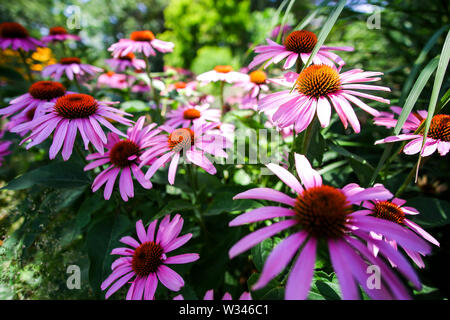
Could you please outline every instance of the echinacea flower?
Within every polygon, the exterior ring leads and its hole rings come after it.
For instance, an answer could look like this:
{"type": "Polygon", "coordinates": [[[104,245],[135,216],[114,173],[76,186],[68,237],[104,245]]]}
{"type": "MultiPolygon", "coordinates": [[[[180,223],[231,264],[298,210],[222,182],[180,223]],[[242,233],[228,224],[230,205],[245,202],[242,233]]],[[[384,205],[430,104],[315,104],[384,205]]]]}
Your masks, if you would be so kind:
{"type": "Polygon", "coordinates": [[[134,53],[131,52],[124,56],[120,56],[116,58],[108,59],[105,60],[106,63],[117,72],[122,72],[126,70],[128,68],[132,68],[136,70],[141,70],[145,69],[146,65],[144,60],[136,58],[134,54],[134,53]]]}
{"type": "Polygon", "coordinates": [[[59,63],[49,65],[42,70],[42,77],[50,77],[55,80],[59,80],[64,73],[69,80],[73,80],[75,76],[79,80],[82,76],[89,75],[94,76],[95,74],[103,71],[103,69],[87,64],[83,64],[79,58],[75,57],[64,57],[59,60],[59,63]]]}
{"type": "MultiPolygon", "coordinates": [[[[12,143],[11,141],[4,141],[0,140],[0,166],[1,166],[4,160],[4,157],[10,154],[11,152],[9,149],[9,148],[12,143]]],[[[0,139],[3,137],[4,133],[5,132],[0,130],[0,139]]]]}
{"type": "Polygon", "coordinates": [[[125,74],[121,74],[110,71],[107,71],[109,72],[100,75],[97,80],[97,84],[100,86],[105,86],[116,89],[121,89],[121,90],[125,89],[129,87],[129,84],[127,80],[127,75],[125,74]]]}
{"type": "MultiPolygon", "coordinates": [[[[283,67],[285,69],[291,68],[299,58],[306,64],[317,42],[317,36],[312,32],[305,30],[297,30],[289,34],[284,41],[283,45],[278,44],[270,39],[266,39],[268,45],[257,46],[254,51],[259,54],[257,54],[249,65],[250,70],[268,60],[270,60],[265,64],[264,69],[273,63],[278,63],[286,58],[286,61],[283,67]]],[[[329,51],[353,51],[354,48],[346,46],[335,47],[321,46],[319,50],[313,59],[313,64],[324,64],[334,66],[335,63],[341,67],[346,63],[339,56],[329,51]]]]}
{"type": "Polygon", "coordinates": [[[131,284],[126,297],[127,300],[153,300],[159,282],[172,291],[179,291],[184,285],[184,280],[179,274],[167,266],[171,264],[184,264],[196,261],[200,256],[196,253],[188,253],[167,257],[168,253],[180,247],[190,240],[192,233],[179,236],[183,226],[183,220],[179,214],[176,214],[171,221],[170,215],[166,215],[160,223],[155,235],[158,220],[151,221],[146,231],[145,229],[142,220],[137,221],[136,226],[136,230],[139,241],[130,236],[123,237],[119,241],[131,247],[116,248],[112,250],[111,254],[123,256],[112,262],[112,273],[101,285],[101,289],[104,290],[109,287],[105,297],[107,299],[118,290],[127,283],[132,280],[131,284]]]}
{"type": "Polygon", "coordinates": [[[251,72],[245,80],[237,82],[235,85],[241,87],[248,92],[250,98],[256,98],[260,96],[261,91],[269,91],[267,75],[264,71],[256,70],[251,72]]]}
{"type": "Polygon", "coordinates": [[[219,65],[214,67],[214,69],[201,74],[197,76],[197,80],[204,83],[215,82],[221,81],[229,83],[233,83],[241,81],[246,81],[247,75],[243,73],[234,71],[232,67],[228,65],[219,65]]]}
{"type": "Polygon", "coordinates": [[[143,31],[136,31],[132,32],[129,39],[120,39],[119,42],[112,44],[108,49],[108,51],[112,51],[113,58],[117,58],[126,55],[131,52],[136,53],[138,52],[143,54],[147,57],[151,55],[154,56],[156,55],[155,49],[163,53],[172,52],[174,45],[172,42],[168,42],[157,39],[153,33],[147,29],[143,31]]]}
{"type": "Polygon", "coordinates": [[[122,117],[131,115],[120,110],[109,106],[116,103],[113,102],[98,101],[91,96],[86,94],[68,94],[59,98],[53,103],[48,103],[45,110],[45,114],[11,129],[10,132],[20,132],[26,130],[31,130],[31,134],[22,141],[21,143],[31,140],[26,149],[39,144],[49,137],[52,132],[54,132],[53,141],[49,151],[49,158],[54,159],[62,147],[62,156],[65,161],[69,159],[72,153],[77,133],[79,130],[84,143],[85,150],[87,150],[90,141],[99,153],[104,153],[104,146],[107,142],[107,138],[100,125],[101,124],[113,132],[123,136],[124,134],[114,127],[109,121],[112,120],[130,127],[132,121],[122,117]]]}
{"type": "Polygon", "coordinates": [[[52,43],[59,42],[63,42],[68,40],[81,41],[81,39],[78,35],[70,34],[69,34],[65,28],[60,26],[58,26],[50,28],[49,33],[48,35],[41,38],[41,41],[48,43],[49,42],[54,42],[52,43]]]}
{"type": "Polygon", "coordinates": [[[409,122],[407,125],[407,129],[412,131],[411,133],[407,133],[396,136],[392,136],[376,141],[375,144],[412,140],[406,144],[402,151],[406,154],[410,155],[419,153],[423,157],[429,156],[437,150],[441,156],[445,156],[450,151],[450,115],[440,114],[434,115],[431,121],[429,130],[423,148],[422,148],[424,128],[421,132],[415,133],[421,124],[428,116],[426,111],[422,110],[420,114],[421,119],[416,115],[409,116],[409,122]]]}
{"type": "Polygon", "coordinates": [[[219,109],[210,108],[210,104],[204,104],[202,105],[183,105],[179,106],[176,110],[172,110],[167,113],[165,125],[175,128],[180,127],[190,127],[193,123],[198,122],[219,122],[221,115],[219,109]]]}
{"type": "MultiPolygon", "coordinates": [[[[203,300],[214,300],[214,290],[212,289],[210,290],[208,290],[205,294],[203,300]]],[[[239,300],[252,300],[251,294],[248,292],[243,292],[239,298],[239,300]]],[[[222,298],[222,300],[233,300],[231,294],[227,292],[226,292],[222,298]]],[[[183,294],[182,296],[181,294],[174,297],[173,300],[184,300],[183,294]]]]}
{"type": "Polygon", "coordinates": [[[21,24],[14,22],[4,22],[0,24],[0,48],[4,50],[9,47],[10,47],[14,50],[22,49],[24,51],[32,51],[36,50],[37,46],[45,47],[44,43],[34,38],[30,37],[28,31],[21,24]]]}
{"type": "MultiPolygon", "coordinates": [[[[436,246],[440,246],[439,242],[432,236],[418,225],[412,221],[406,218],[406,215],[416,215],[420,213],[414,208],[406,206],[402,206],[407,202],[404,199],[394,198],[392,200],[378,201],[364,201],[362,206],[368,210],[361,210],[361,214],[368,214],[381,219],[391,221],[405,227],[406,230],[411,230],[423,238],[436,246]]],[[[424,263],[421,257],[421,252],[417,252],[404,248],[407,255],[415,262],[418,267],[423,268],[425,267],[424,263]]],[[[374,232],[370,234],[376,239],[385,241],[391,245],[395,249],[397,249],[397,241],[389,239],[389,234],[383,235],[374,232]]],[[[369,249],[373,252],[375,256],[378,254],[378,248],[374,244],[369,244],[369,249]]],[[[395,267],[395,263],[390,263],[395,267]]]]}
{"type": "Polygon", "coordinates": [[[378,116],[379,112],[362,101],[357,96],[385,103],[390,101],[386,99],[357,91],[353,89],[391,91],[386,87],[363,84],[359,83],[381,80],[378,76],[384,74],[380,72],[365,72],[359,69],[353,69],[340,74],[334,67],[326,65],[310,65],[299,74],[291,73],[297,76],[295,82],[291,82],[290,86],[294,85],[293,91],[287,90],[271,94],[260,100],[259,110],[268,114],[277,127],[282,128],[294,126],[297,133],[306,129],[312,121],[316,113],[322,127],[328,127],[331,117],[331,106],[332,104],[345,128],[350,124],[356,133],[360,133],[360,124],[356,115],[349,102],[353,103],[373,116],[378,116]]]}
{"type": "Polygon", "coordinates": [[[301,182],[290,172],[276,164],[268,164],[267,167],[298,195],[294,198],[271,188],[255,188],[236,195],[233,199],[258,199],[277,202],[285,206],[266,206],[242,214],[231,221],[229,226],[236,226],[276,218],[280,220],[249,234],[236,243],[229,251],[230,258],[237,256],[264,240],[291,227],[292,233],[278,244],[267,258],[261,274],[253,290],[262,288],[286,267],[290,260],[300,251],[287,279],[285,298],[289,300],[307,298],[313,275],[317,249],[319,244],[327,245],[329,254],[341,288],[343,299],[359,299],[358,283],[372,299],[409,299],[408,292],[400,280],[380,258],[375,256],[368,250],[366,243],[374,243],[379,249],[380,254],[396,263],[400,272],[413,283],[416,288],[421,288],[421,284],[413,268],[401,254],[383,241],[373,239],[369,232],[376,232],[384,235],[388,234],[390,239],[394,240],[407,249],[425,254],[430,253],[430,246],[419,237],[393,222],[361,214],[356,207],[364,201],[383,201],[392,197],[391,193],[381,185],[365,189],[352,182],[341,189],[323,184],[321,176],[311,166],[304,155],[294,154],[296,170],[301,182]],[[366,271],[368,264],[379,266],[381,275],[380,286],[375,288],[368,288],[366,271]]]}
{"type": "Polygon", "coordinates": [[[95,192],[106,183],[104,194],[105,200],[109,200],[111,196],[116,179],[120,174],[119,185],[120,195],[124,201],[128,201],[128,198],[134,197],[134,190],[132,176],[133,174],[144,189],[149,189],[153,188],[151,182],[145,178],[143,172],[138,167],[140,160],[140,156],[145,148],[151,147],[159,141],[150,139],[161,131],[153,128],[157,125],[154,123],[144,127],[145,116],[141,116],[134,126],[128,129],[126,139],[120,139],[116,133],[108,133],[106,147],[109,150],[103,154],[99,153],[89,154],[85,160],[95,160],[84,167],[84,172],[108,164],[108,168],[102,171],[95,179],[92,185],[92,191],[95,192]]]}
{"type": "MultiPolygon", "coordinates": [[[[397,120],[395,119],[395,115],[400,115],[402,111],[402,108],[397,106],[391,106],[392,113],[383,111],[378,116],[373,119],[374,124],[388,128],[393,128],[397,125],[397,120]]],[[[418,127],[427,116],[427,110],[418,110],[420,111],[410,113],[407,118],[402,128],[402,133],[408,133],[418,128],[418,127]]]]}
{"type": "Polygon", "coordinates": [[[176,129],[165,126],[160,126],[159,128],[169,133],[165,142],[160,143],[144,152],[140,166],[141,167],[156,158],[147,171],[145,178],[150,179],[155,173],[160,168],[170,161],[168,176],[168,180],[170,184],[174,184],[176,172],[182,152],[190,162],[204,169],[208,173],[213,175],[217,172],[213,164],[206,156],[207,153],[218,157],[227,158],[227,154],[223,149],[229,147],[229,142],[225,137],[207,132],[216,127],[218,123],[200,123],[196,122],[191,128],[180,128],[176,129]]]}
{"type": "Polygon", "coordinates": [[[11,116],[15,114],[18,114],[22,116],[27,115],[33,115],[33,118],[42,114],[46,108],[46,107],[49,102],[54,103],[59,98],[67,94],[66,89],[61,83],[52,81],[39,81],[34,83],[29,87],[28,92],[10,101],[10,105],[8,107],[0,109],[0,115],[11,116]]]}

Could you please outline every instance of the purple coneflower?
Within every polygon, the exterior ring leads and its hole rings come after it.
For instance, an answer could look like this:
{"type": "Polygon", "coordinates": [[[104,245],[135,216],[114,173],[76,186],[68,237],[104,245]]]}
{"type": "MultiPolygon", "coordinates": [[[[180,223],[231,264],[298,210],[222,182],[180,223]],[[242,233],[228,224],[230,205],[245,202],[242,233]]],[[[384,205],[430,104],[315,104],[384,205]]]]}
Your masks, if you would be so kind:
{"type": "MultiPolygon", "coordinates": [[[[406,215],[416,215],[420,213],[414,208],[406,206],[402,206],[407,202],[404,199],[394,198],[389,201],[364,201],[362,206],[368,210],[361,210],[360,213],[374,216],[378,218],[388,220],[403,226],[408,230],[412,230],[423,238],[436,246],[440,246],[439,242],[432,236],[418,225],[412,221],[406,218],[406,215]]],[[[423,268],[425,267],[424,263],[421,257],[422,252],[417,252],[404,248],[405,251],[410,258],[415,262],[418,267],[423,268]]],[[[385,241],[390,244],[393,248],[397,249],[397,242],[394,240],[390,240],[389,234],[383,235],[374,232],[370,234],[376,239],[385,241]]],[[[374,244],[369,244],[369,249],[373,252],[375,256],[378,254],[378,248],[374,244]]],[[[395,263],[391,262],[394,267],[395,263]]]]}
{"type": "Polygon", "coordinates": [[[163,53],[172,52],[174,45],[172,42],[168,42],[157,39],[153,33],[153,32],[146,30],[142,31],[136,31],[132,32],[129,39],[120,39],[119,42],[115,43],[108,48],[108,51],[112,51],[113,58],[117,58],[121,56],[126,56],[129,52],[138,53],[136,52],[143,53],[147,57],[151,55],[153,56],[156,55],[155,49],[163,53]]]}
{"type": "Polygon", "coordinates": [[[233,83],[242,81],[246,80],[248,76],[244,73],[233,71],[232,67],[228,65],[219,65],[215,66],[213,70],[203,73],[197,76],[197,80],[205,83],[223,81],[229,83],[233,83]]]}
{"type": "MultiPolygon", "coordinates": [[[[214,300],[214,290],[212,289],[210,290],[208,290],[205,294],[203,300],[214,300]]],[[[252,300],[251,294],[248,292],[243,292],[239,298],[239,300],[252,300]]],[[[227,292],[226,292],[222,298],[222,300],[233,300],[231,294],[227,292]]],[[[183,294],[182,296],[181,294],[174,297],[173,300],[184,300],[183,294]]]]}
{"type": "Polygon", "coordinates": [[[61,42],[69,40],[80,41],[81,41],[81,39],[78,35],[70,34],[69,34],[65,28],[60,26],[56,26],[49,29],[49,35],[45,36],[41,38],[41,41],[48,43],[49,42],[61,42]]]}
{"type": "Polygon", "coordinates": [[[168,112],[166,116],[167,120],[166,119],[165,125],[173,128],[182,127],[190,127],[193,123],[198,122],[220,122],[221,113],[219,109],[215,109],[211,108],[209,104],[204,104],[200,106],[198,105],[183,105],[178,107],[178,109],[168,112]]]}
{"type": "Polygon", "coordinates": [[[245,91],[249,93],[249,98],[256,98],[260,96],[261,91],[269,91],[267,75],[264,71],[256,70],[251,72],[245,80],[237,82],[235,85],[236,86],[242,87],[245,91]]]}
{"type": "Polygon", "coordinates": [[[66,89],[61,83],[50,81],[39,81],[34,83],[29,87],[28,92],[10,101],[10,105],[8,107],[0,109],[0,115],[10,116],[17,114],[22,119],[30,118],[31,114],[33,116],[30,120],[34,119],[36,116],[40,116],[45,110],[49,102],[54,103],[59,98],[67,94],[66,89]]]}
{"type": "Polygon", "coordinates": [[[356,115],[349,102],[353,103],[373,116],[378,116],[379,112],[356,97],[357,96],[385,103],[390,103],[387,99],[353,90],[353,89],[372,90],[391,91],[386,87],[364,84],[360,82],[371,82],[381,80],[378,76],[384,74],[380,72],[365,72],[359,69],[354,69],[340,74],[335,68],[327,65],[311,65],[298,74],[295,82],[289,84],[295,86],[292,92],[288,90],[270,94],[260,100],[259,110],[265,112],[279,128],[283,128],[294,125],[297,133],[306,129],[312,121],[316,113],[322,127],[326,127],[330,124],[332,104],[345,128],[350,124],[356,133],[360,133],[360,124],[356,115]]]}
{"type": "Polygon", "coordinates": [[[108,140],[105,147],[109,150],[103,154],[99,153],[89,154],[85,160],[95,160],[83,168],[86,171],[108,164],[108,168],[102,171],[95,179],[92,185],[92,191],[95,192],[106,183],[104,194],[105,200],[109,200],[116,180],[120,173],[119,185],[120,195],[124,201],[128,201],[128,197],[134,197],[134,190],[132,176],[133,174],[144,189],[149,189],[153,188],[151,182],[145,178],[143,172],[138,167],[140,160],[140,156],[145,149],[157,143],[159,139],[150,139],[161,131],[157,129],[153,130],[156,124],[151,124],[143,128],[145,117],[143,116],[138,119],[134,127],[128,129],[126,139],[120,139],[116,133],[108,133],[108,140]]]}
{"type": "Polygon", "coordinates": [[[107,139],[100,125],[101,124],[110,130],[120,135],[124,135],[109,122],[112,120],[125,125],[130,126],[132,121],[123,117],[124,115],[131,116],[131,115],[120,110],[109,106],[116,102],[98,101],[91,96],[86,94],[68,94],[57,99],[55,103],[48,103],[45,110],[45,114],[11,129],[12,132],[21,132],[25,130],[31,130],[31,134],[20,143],[30,140],[32,141],[25,147],[28,149],[43,142],[54,131],[53,142],[49,151],[49,155],[50,159],[54,159],[62,147],[62,156],[65,161],[69,159],[72,153],[73,148],[77,133],[79,131],[84,143],[85,150],[88,150],[88,145],[90,141],[99,153],[103,153],[107,139]]]}
{"type": "Polygon", "coordinates": [[[270,164],[266,166],[297,194],[296,199],[270,188],[256,188],[236,195],[233,199],[259,199],[277,202],[286,206],[271,206],[263,207],[244,213],[230,222],[231,227],[276,218],[284,218],[252,233],[244,237],[230,249],[229,254],[232,258],[256,245],[260,242],[291,227],[294,232],[277,245],[267,258],[260,277],[253,290],[262,288],[288,265],[291,259],[300,251],[287,279],[285,299],[303,299],[307,298],[314,271],[317,247],[320,242],[327,245],[333,267],[336,273],[344,299],[359,299],[358,283],[372,299],[409,299],[409,293],[398,278],[380,258],[376,257],[368,250],[366,243],[373,243],[378,247],[382,255],[397,264],[400,272],[414,284],[416,288],[421,288],[421,284],[414,270],[403,256],[389,245],[370,236],[370,232],[385,234],[407,249],[425,254],[430,253],[430,246],[422,239],[393,222],[363,215],[354,208],[364,201],[384,201],[393,195],[380,184],[370,188],[364,189],[353,183],[341,189],[322,184],[322,179],[318,172],[312,169],[307,159],[302,155],[295,154],[296,170],[301,182],[287,170],[275,164],[270,164]],[[380,288],[369,288],[367,284],[368,277],[366,270],[369,264],[378,266],[382,275],[380,288]]]}
{"type": "Polygon", "coordinates": [[[106,63],[117,72],[122,72],[126,70],[128,68],[132,68],[136,70],[141,70],[145,69],[146,65],[144,60],[140,59],[137,59],[134,54],[131,52],[127,54],[127,55],[105,60],[106,63]]]}
{"type": "Polygon", "coordinates": [[[106,299],[135,277],[131,284],[126,297],[127,300],[153,300],[158,283],[160,282],[171,291],[179,291],[184,285],[184,280],[179,274],[167,266],[169,264],[183,264],[193,262],[199,259],[198,253],[188,253],[167,257],[166,254],[180,247],[190,240],[193,234],[189,233],[179,237],[183,224],[183,218],[178,214],[170,221],[170,215],[166,215],[160,224],[155,238],[155,234],[157,220],[151,222],[146,231],[145,229],[142,220],[137,221],[136,226],[137,234],[139,241],[132,237],[128,236],[121,238],[119,241],[133,248],[126,247],[113,249],[111,254],[123,256],[113,262],[112,267],[113,272],[101,285],[101,289],[104,290],[109,287],[105,297],[106,299]]]}
{"type": "Polygon", "coordinates": [[[14,22],[4,22],[0,24],[0,48],[4,50],[9,47],[15,50],[21,49],[25,51],[35,51],[37,46],[45,47],[44,43],[34,38],[30,37],[28,31],[21,24],[14,22]]]}
{"type": "MultiPolygon", "coordinates": [[[[250,70],[251,69],[270,59],[265,65],[264,68],[273,63],[278,63],[283,59],[287,58],[283,68],[288,69],[294,65],[299,57],[306,64],[317,41],[316,35],[312,32],[304,30],[297,30],[289,34],[284,41],[283,45],[278,44],[270,39],[266,39],[268,45],[258,46],[254,50],[257,54],[249,65],[250,70]]],[[[338,64],[341,68],[345,63],[339,56],[329,51],[353,51],[354,48],[345,46],[339,47],[334,47],[322,46],[314,57],[312,62],[315,64],[324,64],[334,66],[334,63],[338,64]]]]}
{"type": "Polygon", "coordinates": [[[60,59],[59,63],[49,65],[42,70],[42,77],[50,77],[55,80],[59,80],[64,73],[70,81],[75,77],[80,81],[81,77],[87,74],[93,76],[97,73],[102,72],[103,69],[87,64],[82,64],[80,59],[76,57],[66,57],[60,59]]]}
{"type": "MultiPolygon", "coordinates": [[[[397,106],[391,106],[392,113],[384,111],[380,113],[378,117],[374,117],[373,121],[376,125],[385,127],[389,128],[393,128],[397,125],[397,120],[395,119],[395,115],[400,115],[402,111],[402,108],[397,106]]],[[[407,118],[402,128],[403,133],[408,133],[415,130],[427,116],[427,110],[418,110],[420,111],[410,113],[407,118]]]]}
{"type": "Polygon", "coordinates": [[[112,71],[107,71],[109,72],[100,75],[97,80],[97,84],[100,86],[104,86],[116,89],[120,89],[121,90],[125,89],[129,87],[129,82],[126,74],[122,74],[116,73],[112,71]]]}
{"type": "Polygon", "coordinates": [[[441,156],[445,156],[450,151],[450,115],[440,114],[434,115],[431,121],[429,130],[423,148],[422,148],[424,128],[421,132],[414,133],[425,119],[428,116],[426,111],[422,109],[421,113],[411,116],[409,116],[410,121],[407,125],[407,129],[412,131],[411,133],[407,133],[396,136],[392,136],[376,141],[375,144],[412,140],[406,144],[402,151],[406,154],[410,155],[419,153],[423,157],[429,156],[437,150],[441,156]]]}
{"type": "Polygon", "coordinates": [[[217,126],[217,123],[194,123],[191,128],[180,128],[176,129],[165,126],[160,126],[161,129],[169,133],[167,140],[158,144],[143,153],[141,167],[150,161],[158,157],[149,168],[145,176],[148,180],[152,177],[156,171],[170,161],[168,176],[168,180],[170,184],[174,183],[177,169],[182,152],[190,162],[202,168],[210,174],[216,174],[216,169],[213,164],[205,155],[208,154],[219,157],[227,158],[227,154],[223,149],[229,147],[229,142],[225,137],[207,132],[217,126]]]}

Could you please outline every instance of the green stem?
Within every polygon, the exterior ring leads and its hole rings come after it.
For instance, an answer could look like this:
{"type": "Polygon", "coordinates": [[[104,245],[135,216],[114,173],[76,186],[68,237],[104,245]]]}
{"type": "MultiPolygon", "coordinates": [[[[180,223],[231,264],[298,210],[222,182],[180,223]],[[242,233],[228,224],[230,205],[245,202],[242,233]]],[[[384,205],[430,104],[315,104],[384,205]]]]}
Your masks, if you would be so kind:
{"type": "Polygon", "coordinates": [[[73,81],[75,85],[76,86],[79,93],[82,93],[83,91],[82,87],[81,87],[80,83],[79,83],[77,78],[75,74],[73,80],[73,81]]]}
{"type": "Polygon", "coordinates": [[[78,141],[75,141],[74,146],[75,149],[78,154],[83,162],[85,163],[83,164],[88,164],[88,162],[85,157],[84,153],[82,152],[80,147],[79,146],[78,141]]]}
{"type": "Polygon", "coordinates": [[[222,118],[224,115],[226,110],[225,109],[224,92],[224,87],[225,83],[226,82],[222,81],[220,83],[220,102],[221,106],[222,118]]]}
{"type": "Polygon", "coordinates": [[[299,57],[297,58],[296,65],[296,73],[300,73],[302,71],[303,63],[301,58],[299,54],[299,57]]]}
{"type": "Polygon", "coordinates": [[[304,135],[301,153],[307,157],[307,153],[312,140],[317,130],[316,116],[315,115],[312,121],[306,130],[305,134],[304,135]]]}
{"type": "Polygon", "coordinates": [[[153,99],[155,103],[157,108],[159,109],[159,96],[156,89],[153,86],[153,79],[151,75],[150,68],[150,62],[147,56],[144,55],[144,59],[146,63],[146,73],[149,79],[150,83],[150,91],[152,96],[153,94],[153,99]]]}
{"type": "Polygon", "coordinates": [[[414,177],[416,172],[417,167],[417,163],[411,170],[403,183],[396,192],[395,197],[399,197],[410,183],[414,177]]]}
{"type": "Polygon", "coordinates": [[[18,49],[21,58],[26,70],[30,83],[33,83],[33,78],[30,67],[29,66],[26,61],[25,51],[24,53],[23,49],[19,48],[19,51],[18,49]]]}

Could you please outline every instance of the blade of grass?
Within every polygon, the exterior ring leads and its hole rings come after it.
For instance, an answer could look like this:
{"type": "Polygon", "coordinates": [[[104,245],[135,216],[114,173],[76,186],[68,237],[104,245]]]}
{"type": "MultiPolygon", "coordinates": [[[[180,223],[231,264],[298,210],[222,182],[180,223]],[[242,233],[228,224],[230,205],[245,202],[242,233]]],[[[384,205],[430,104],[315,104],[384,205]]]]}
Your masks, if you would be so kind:
{"type": "Polygon", "coordinates": [[[414,79],[415,79],[429,52],[435,44],[440,37],[442,33],[448,29],[450,25],[445,25],[435,32],[426,44],[424,48],[423,48],[415,62],[403,87],[399,103],[399,105],[403,105],[405,101],[407,94],[410,90],[413,84],[414,79]]]}
{"type": "Polygon", "coordinates": [[[283,29],[285,25],[288,18],[288,16],[291,10],[293,5],[295,2],[295,0],[291,0],[288,5],[283,17],[280,27],[276,42],[279,43],[280,43],[283,32],[283,29]]]}
{"type": "MultiPolygon", "coordinates": [[[[432,92],[428,109],[428,113],[427,117],[425,121],[425,129],[424,131],[421,152],[424,148],[427,136],[431,123],[432,118],[435,112],[439,94],[444,78],[448,65],[450,58],[450,32],[448,32],[446,38],[438,64],[432,92]]],[[[415,181],[417,181],[418,171],[420,167],[421,156],[419,152],[419,157],[418,161],[415,181]]]]}
{"type": "MultiPolygon", "coordinates": [[[[396,125],[393,131],[393,135],[398,135],[412,109],[426,84],[434,71],[437,67],[438,63],[438,57],[436,57],[430,61],[420,74],[408,96],[402,110],[396,125]]],[[[370,180],[369,185],[373,185],[379,172],[382,168],[385,162],[388,158],[392,149],[393,149],[393,144],[387,144],[382,155],[372,176],[370,180]]]]}
{"type": "Polygon", "coordinates": [[[330,1],[331,0],[328,0],[324,1],[316,8],[307,15],[293,30],[301,30],[305,28],[315,17],[325,6],[327,6],[330,1]]]}

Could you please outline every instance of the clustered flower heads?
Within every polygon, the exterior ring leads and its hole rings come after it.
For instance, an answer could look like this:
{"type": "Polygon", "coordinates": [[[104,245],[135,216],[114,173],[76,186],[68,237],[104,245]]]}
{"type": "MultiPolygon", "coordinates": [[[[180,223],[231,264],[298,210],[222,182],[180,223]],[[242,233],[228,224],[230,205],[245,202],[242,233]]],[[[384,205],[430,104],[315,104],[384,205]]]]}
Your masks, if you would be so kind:
{"type": "MultiPolygon", "coordinates": [[[[278,129],[284,138],[298,134],[310,128],[316,120],[322,128],[330,126],[333,108],[346,130],[349,124],[356,134],[363,130],[352,104],[373,116],[376,125],[392,128],[398,123],[395,117],[401,113],[401,107],[391,106],[392,113],[378,110],[364,102],[361,98],[388,105],[390,100],[363,91],[391,92],[388,87],[370,84],[381,79],[382,72],[350,68],[344,72],[345,61],[332,51],[354,51],[352,47],[320,46],[315,56],[310,58],[318,40],[314,32],[278,26],[271,34],[275,39],[281,31],[283,44],[267,39],[268,45],[255,46],[255,56],[247,67],[235,72],[231,65],[219,65],[196,77],[188,70],[178,70],[161,92],[174,108],[162,113],[163,121],[148,120],[150,115],[140,115],[137,119],[113,102],[83,90],[68,91],[67,79],[78,84],[95,77],[104,69],[84,63],[77,57],[63,57],[42,70],[41,77],[53,79],[32,82],[26,93],[11,99],[6,107],[0,109],[0,115],[9,120],[4,129],[21,135],[27,150],[51,139],[48,154],[50,159],[57,159],[59,152],[64,161],[70,160],[75,148],[86,162],[84,170],[92,176],[91,192],[97,192],[103,187],[103,198],[127,201],[135,197],[136,187],[148,190],[161,183],[161,179],[155,180],[155,174],[166,167],[168,184],[174,185],[180,164],[184,162],[186,175],[195,180],[197,167],[214,176],[219,168],[214,165],[214,158],[228,158],[227,150],[233,146],[235,125],[225,121],[224,113],[234,99],[241,109],[252,109],[267,116],[259,125],[278,129]],[[199,84],[217,82],[221,89],[221,110],[217,108],[213,97],[198,90],[199,84]],[[283,69],[291,69],[278,78],[269,78],[268,72],[254,67],[266,68],[284,60],[283,69]],[[226,83],[243,91],[242,95],[225,100],[223,94],[226,83]],[[284,86],[289,89],[270,93],[273,87],[284,86]],[[79,150],[78,143],[83,143],[86,154],[79,150]],[[176,94],[181,100],[171,99],[176,94]]],[[[263,289],[286,268],[285,299],[308,299],[315,271],[315,263],[319,252],[327,252],[332,267],[338,279],[343,299],[360,299],[360,287],[371,299],[410,299],[409,282],[419,291],[422,286],[418,276],[403,252],[420,268],[426,267],[422,257],[430,254],[432,245],[441,245],[433,236],[407,217],[420,213],[378,183],[366,189],[355,183],[337,186],[324,181],[305,156],[292,151],[283,154],[282,166],[270,162],[265,167],[281,180],[288,194],[269,187],[253,188],[235,195],[233,200],[249,199],[275,202],[240,214],[229,222],[229,228],[252,224],[253,231],[243,237],[228,250],[229,258],[233,259],[265,240],[278,234],[283,238],[268,255],[257,281],[249,290],[263,289]],[[369,265],[378,265],[382,275],[380,288],[368,287],[366,270],[369,265]],[[296,167],[289,172],[289,161],[296,167]]],[[[172,292],[178,292],[184,285],[184,278],[168,265],[193,263],[201,257],[196,253],[171,254],[194,237],[191,233],[181,235],[185,220],[179,214],[163,216],[159,214],[147,226],[141,219],[136,222],[136,237],[126,236],[118,240],[126,246],[113,249],[111,254],[119,256],[111,265],[112,273],[101,283],[101,290],[106,291],[105,298],[109,298],[122,287],[128,287],[126,299],[153,300],[159,283],[172,292]]],[[[149,68],[148,59],[156,54],[172,52],[175,44],[158,39],[150,30],[133,31],[129,37],[109,46],[112,58],[104,61],[112,70],[98,76],[94,87],[84,83],[86,89],[110,88],[143,94],[156,89],[149,74],[149,82],[143,82],[138,74],[149,68]]],[[[450,151],[450,115],[433,114],[425,142],[422,126],[429,115],[424,109],[410,114],[403,126],[401,135],[377,140],[375,144],[412,140],[403,147],[403,153],[429,156],[437,150],[442,157],[450,151]]],[[[23,26],[14,22],[0,23],[0,48],[30,51],[49,43],[82,40],[78,35],[69,34],[63,27],[54,27],[39,41],[31,37],[23,26]]],[[[4,141],[4,130],[0,130],[0,165],[10,153],[11,141],[4,141]]],[[[159,112],[160,101],[155,100],[145,106],[159,112]]],[[[215,287],[205,293],[204,300],[213,300],[215,287]]],[[[251,292],[243,292],[239,299],[252,300],[251,292]]],[[[232,300],[231,294],[225,293],[222,300],[232,300]]],[[[180,293],[173,300],[185,299],[180,293]]],[[[194,200],[196,211],[205,207],[199,206],[194,200]]]]}

